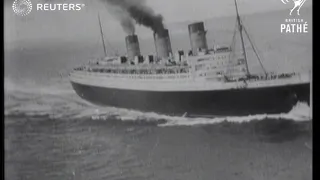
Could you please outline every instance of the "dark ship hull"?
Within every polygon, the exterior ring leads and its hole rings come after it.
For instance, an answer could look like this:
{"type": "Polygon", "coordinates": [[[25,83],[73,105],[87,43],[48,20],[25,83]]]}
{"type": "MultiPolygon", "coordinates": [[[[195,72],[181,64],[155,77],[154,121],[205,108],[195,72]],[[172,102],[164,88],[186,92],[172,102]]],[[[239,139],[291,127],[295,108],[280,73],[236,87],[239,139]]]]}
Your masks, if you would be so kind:
{"type": "Polygon", "coordinates": [[[290,111],[297,102],[303,102],[310,103],[310,83],[272,87],[251,89],[233,89],[225,90],[174,92],[144,91],[118,89],[98,87],[85,85],[73,82],[71,82],[74,89],[80,97],[94,104],[98,105],[116,107],[137,110],[147,112],[153,112],[170,115],[182,115],[186,113],[190,115],[218,115],[216,116],[223,115],[233,116],[238,115],[271,114],[286,113],[290,111]]]}

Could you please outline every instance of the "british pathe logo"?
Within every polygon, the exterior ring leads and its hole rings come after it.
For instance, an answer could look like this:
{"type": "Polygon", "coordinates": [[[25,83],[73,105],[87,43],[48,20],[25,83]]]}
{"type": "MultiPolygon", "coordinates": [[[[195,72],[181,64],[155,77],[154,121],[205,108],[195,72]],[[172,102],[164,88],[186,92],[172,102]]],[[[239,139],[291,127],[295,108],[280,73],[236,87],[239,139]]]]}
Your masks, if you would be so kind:
{"type": "MultiPolygon", "coordinates": [[[[300,15],[300,10],[303,5],[304,4],[306,0],[292,0],[293,4],[294,2],[294,6],[290,11],[290,15],[292,15],[292,13],[296,8],[297,10],[297,15],[300,15]]],[[[286,4],[290,2],[289,0],[281,0],[282,2],[282,3],[286,4]]]]}
{"type": "Polygon", "coordinates": [[[281,0],[282,3],[286,4],[290,4],[291,1],[293,2],[293,7],[290,11],[289,16],[290,14],[290,18],[286,18],[282,24],[280,25],[280,29],[281,33],[288,33],[292,34],[301,33],[308,33],[308,23],[302,18],[300,18],[300,10],[306,1],[306,0],[281,0]],[[297,16],[294,16],[293,12],[295,11],[296,9],[297,16]]]}
{"type": "Polygon", "coordinates": [[[15,0],[12,6],[14,13],[18,14],[16,15],[24,16],[28,15],[32,10],[32,4],[30,0],[15,0]]]}

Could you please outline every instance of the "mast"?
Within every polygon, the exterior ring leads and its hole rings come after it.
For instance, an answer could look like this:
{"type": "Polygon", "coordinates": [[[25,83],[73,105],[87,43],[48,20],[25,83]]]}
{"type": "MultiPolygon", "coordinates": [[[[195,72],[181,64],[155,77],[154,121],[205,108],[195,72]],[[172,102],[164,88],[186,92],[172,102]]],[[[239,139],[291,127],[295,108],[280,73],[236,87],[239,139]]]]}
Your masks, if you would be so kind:
{"type": "Polygon", "coordinates": [[[249,34],[244,26],[243,27],[244,31],[247,36],[247,37],[249,41],[252,46],[253,50],[257,57],[260,65],[262,68],[266,77],[268,76],[267,72],[262,64],[261,59],[252,41],[250,37],[249,38],[249,34]]]}
{"type": "Polygon", "coordinates": [[[100,18],[100,14],[98,12],[98,17],[100,29],[101,36],[103,45],[103,48],[104,52],[106,58],[107,55],[106,46],[105,45],[103,32],[100,18]]]}
{"type": "Polygon", "coordinates": [[[236,9],[237,17],[238,28],[239,28],[241,40],[242,47],[244,54],[245,63],[246,67],[247,75],[251,75],[250,74],[247,61],[247,54],[245,48],[243,37],[242,31],[243,29],[240,19],[239,12],[238,14],[238,9],[236,0],[234,0],[236,9]]]}

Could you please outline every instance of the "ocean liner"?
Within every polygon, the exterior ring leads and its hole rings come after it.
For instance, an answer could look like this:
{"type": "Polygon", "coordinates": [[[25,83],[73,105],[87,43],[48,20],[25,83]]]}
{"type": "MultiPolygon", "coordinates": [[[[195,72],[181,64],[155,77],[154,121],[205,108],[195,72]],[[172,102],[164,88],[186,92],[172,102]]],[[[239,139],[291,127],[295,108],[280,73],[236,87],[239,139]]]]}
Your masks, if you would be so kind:
{"type": "MultiPolygon", "coordinates": [[[[164,29],[160,32],[154,32],[154,38],[156,53],[152,55],[142,56],[140,50],[138,36],[134,34],[129,35],[125,38],[127,54],[123,56],[106,57],[92,61],[82,66],[74,68],[69,77],[75,92],[82,98],[94,104],[138,110],[148,112],[154,112],[172,115],[180,115],[185,114],[198,116],[209,115],[245,115],[267,113],[284,113],[290,111],[297,102],[303,102],[310,103],[310,73],[279,73],[265,72],[259,55],[248,34],[240,18],[236,1],[235,2],[237,28],[234,35],[239,32],[241,41],[241,54],[236,56],[234,50],[234,42],[229,46],[215,46],[209,49],[206,37],[206,31],[203,22],[191,23],[188,28],[191,50],[187,52],[179,51],[173,54],[168,29],[164,29]],[[247,61],[247,54],[244,42],[244,36],[247,36],[254,52],[264,71],[262,75],[250,73],[247,61]]],[[[101,22],[99,17],[100,29],[101,29],[101,22]]],[[[101,30],[102,39],[103,34],[101,30]]]]}

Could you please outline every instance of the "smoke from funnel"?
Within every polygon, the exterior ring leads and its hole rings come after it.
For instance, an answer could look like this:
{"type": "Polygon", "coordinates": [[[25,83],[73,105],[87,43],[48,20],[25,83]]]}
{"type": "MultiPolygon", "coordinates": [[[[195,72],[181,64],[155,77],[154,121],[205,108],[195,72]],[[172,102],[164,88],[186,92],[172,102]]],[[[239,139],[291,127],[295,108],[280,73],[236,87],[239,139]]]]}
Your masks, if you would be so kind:
{"type": "Polygon", "coordinates": [[[122,27],[126,34],[131,35],[133,35],[135,32],[135,25],[134,21],[127,12],[122,9],[118,7],[111,7],[107,6],[108,11],[119,21],[122,27]]]}
{"type": "MultiPolygon", "coordinates": [[[[129,17],[134,20],[137,24],[142,25],[146,27],[151,28],[154,32],[159,33],[163,31],[164,29],[163,21],[163,17],[160,15],[155,13],[152,8],[148,7],[146,3],[146,0],[103,0],[105,1],[111,6],[120,8],[122,11],[126,12],[129,17]]],[[[122,23],[127,21],[125,21],[121,21],[121,25],[122,23]]]]}

